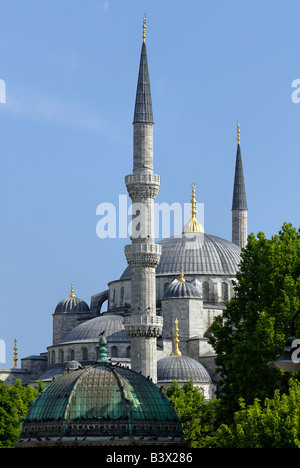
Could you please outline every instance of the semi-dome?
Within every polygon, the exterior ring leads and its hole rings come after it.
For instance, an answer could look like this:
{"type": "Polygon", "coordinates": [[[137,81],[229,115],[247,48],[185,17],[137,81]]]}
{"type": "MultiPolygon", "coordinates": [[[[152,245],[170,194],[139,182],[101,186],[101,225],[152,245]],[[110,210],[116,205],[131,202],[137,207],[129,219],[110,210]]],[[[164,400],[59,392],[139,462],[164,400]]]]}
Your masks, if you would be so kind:
{"type": "MultiPolygon", "coordinates": [[[[156,270],[156,276],[178,276],[179,272],[183,268],[185,275],[216,275],[220,276],[225,275],[235,276],[239,268],[241,249],[236,245],[222,238],[204,233],[186,233],[179,236],[175,236],[161,240],[157,243],[162,246],[162,252],[159,264],[156,270]]],[[[120,279],[131,279],[131,274],[130,267],[127,267],[120,279]]]]}
{"type": "Polygon", "coordinates": [[[79,341],[90,342],[94,341],[98,342],[100,334],[104,332],[108,342],[130,342],[125,330],[124,323],[124,319],[122,316],[110,314],[107,314],[91,319],[79,325],[74,328],[64,336],[62,343],[79,342],[79,341]]]}
{"type": "Polygon", "coordinates": [[[60,301],[56,307],[54,314],[75,313],[89,313],[90,309],[87,303],[83,300],[79,298],[74,295],[73,285],[71,285],[71,293],[69,297],[60,301]]]}
{"type": "Polygon", "coordinates": [[[150,380],[144,376],[130,369],[117,365],[113,365],[107,361],[105,338],[101,337],[99,343],[99,353],[98,362],[94,365],[66,373],[47,386],[33,402],[24,420],[20,437],[14,447],[64,447],[114,445],[171,445],[185,444],[181,426],[177,415],[172,405],[164,393],[150,380]]]}
{"type": "Polygon", "coordinates": [[[195,383],[211,384],[211,380],[210,376],[205,368],[197,361],[187,356],[177,355],[172,355],[161,359],[157,363],[157,378],[158,382],[171,382],[174,380],[178,382],[186,382],[191,380],[195,383]]]}
{"type": "Polygon", "coordinates": [[[199,289],[198,291],[197,287],[190,283],[184,280],[179,280],[175,279],[166,289],[164,293],[163,299],[179,299],[177,298],[186,299],[201,299],[201,295],[199,289]]]}

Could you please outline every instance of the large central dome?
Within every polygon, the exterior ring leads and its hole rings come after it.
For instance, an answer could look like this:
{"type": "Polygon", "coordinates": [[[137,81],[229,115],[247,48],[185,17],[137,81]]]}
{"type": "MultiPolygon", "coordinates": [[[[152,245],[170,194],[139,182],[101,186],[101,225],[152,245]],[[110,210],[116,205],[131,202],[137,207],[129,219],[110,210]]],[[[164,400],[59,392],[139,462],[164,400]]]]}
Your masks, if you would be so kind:
{"type": "MultiPolygon", "coordinates": [[[[224,275],[235,276],[239,267],[241,250],[238,246],[224,239],[204,233],[188,233],[161,240],[157,243],[162,246],[162,253],[160,262],[156,270],[156,276],[171,275],[177,276],[182,267],[186,275],[224,275]]],[[[130,279],[131,275],[130,268],[127,267],[120,279],[130,279]]]]}

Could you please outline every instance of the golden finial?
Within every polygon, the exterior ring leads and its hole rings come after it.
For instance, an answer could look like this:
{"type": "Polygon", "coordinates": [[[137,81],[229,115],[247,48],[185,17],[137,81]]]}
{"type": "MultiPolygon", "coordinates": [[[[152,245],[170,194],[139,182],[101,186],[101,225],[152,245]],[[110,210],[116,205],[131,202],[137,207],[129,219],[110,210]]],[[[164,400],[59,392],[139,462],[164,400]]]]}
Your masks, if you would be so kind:
{"type": "Polygon", "coordinates": [[[13,357],[14,365],[14,369],[17,369],[17,348],[16,343],[17,345],[17,341],[15,338],[14,343],[14,359],[13,357]]]}
{"type": "Polygon", "coordinates": [[[185,277],[184,279],[184,275],[183,268],[181,268],[181,276],[179,281],[182,282],[186,282],[185,277]]]}
{"type": "Polygon", "coordinates": [[[72,285],[71,283],[71,293],[69,297],[69,298],[73,298],[76,297],[74,293],[73,283],[72,285]]]}
{"type": "Polygon", "coordinates": [[[240,125],[238,121],[237,123],[237,141],[239,145],[240,143],[240,125]]]}
{"type": "Polygon", "coordinates": [[[204,229],[202,225],[197,221],[196,216],[196,206],[195,189],[196,185],[192,183],[192,200],[191,198],[192,212],[191,210],[192,217],[190,221],[184,226],[182,233],[184,234],[193,232],[204,233],[204,229]]]}
{"type": "Polygon", "coordinates": [[[178,320],[176,317],[175,324],[175,329],[174,338],[175,350],[172,354],[172,355],[181,356],[182,354],[179,349],[179,347],[178,345],[180,341],[179,340],[179,333],[178,324],[178,320]]]}
{"type": "Polygon", "coordinates": [[[145,13],[143,20],[143,34],[142,36],[144,44],[146,41],[146,15],[145,13]]]}

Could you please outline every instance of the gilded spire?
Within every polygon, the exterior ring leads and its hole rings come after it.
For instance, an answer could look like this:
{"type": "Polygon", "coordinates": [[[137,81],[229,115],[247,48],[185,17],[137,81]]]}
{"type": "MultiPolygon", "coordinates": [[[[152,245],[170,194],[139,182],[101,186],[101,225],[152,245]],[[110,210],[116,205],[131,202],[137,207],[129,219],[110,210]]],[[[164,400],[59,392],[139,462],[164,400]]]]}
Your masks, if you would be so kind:
{"type": "Polygon", "coordinates": [[[17,349],[17,341],[15,338],[14,343],[14,359],[13,357],[14,365],[14,369],[17,369],[17,360],[18,362],[17,354],[18,356],[17,349]]]}
{"type": "Polygon", "coordinates": [[[184,275],[183,268],[181,268],[181,276],[179,281],[182,282],[186,282],[185,277],[184,279],[184,275]]]}
{"type": "Polygon", "coordinates": [[[237,140],[239,146],[240,143],[240,125],[238,121],[237,123],[237,140]]]}
{"type": "Polygon", "coordinates": [[[183,234],[188,233],[204,233],[204,229],[202,225],[197,221],[196,216],[196,207],[195,188],[195,184],[192,184],[192,196],[191,203],[192,209],[191,213],[192,215],[191,219],[184,227],[182,232],[183,234]]]}
{"type": "Polygon", "coordinates": [[[72,285],[71,283],[71,292],[69,298],[75,298],[76,297],[74,293],[73,283],[72,285]]]}
{"type": "Polygon", "coordinates": [[[173,354],[171,355],[180,356],[182,355],[179,349],[179,345],[178,347],[180,341],[179,340],[179,333],[178,324],[178,320],[176,317],[175,324],[175,331],[174,338],[175,350],[173,354]]]}
{"type": "Polygon", "coordinates": [[[143,43],[147,42],[146,41],[146,13],[143,19],[143,33],[142,37],[143,39],[143,43]]]}

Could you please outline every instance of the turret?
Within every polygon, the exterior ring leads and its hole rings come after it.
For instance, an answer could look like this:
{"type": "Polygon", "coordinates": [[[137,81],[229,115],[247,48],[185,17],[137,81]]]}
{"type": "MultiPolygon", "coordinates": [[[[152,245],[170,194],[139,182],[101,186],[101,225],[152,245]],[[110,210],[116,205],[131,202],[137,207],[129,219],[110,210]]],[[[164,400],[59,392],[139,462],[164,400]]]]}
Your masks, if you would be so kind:
{"type": "Polygon", "coordinates": [[[125,181],[128,193],[132,201],[132,244],[125,246],[125,255],[131,270],[131,317],[125,317],[125,329],[131,340],[131,365],[132,369],[152,378],[155,383],[157,379],[157,368],[156,341],[162,332],[162,317],[156,317],[156,282],[155,271],[160,259],[161,251],[161,246],[154,243],[154,201],[158,193],[160,182],[160,176],[153,174],[153,117],[149,75],[146,49],[145,18],[143,28],[143,38],[140,61],[133,124],[134,141],[133,156],[133,174],[126,176],[125,181]]]}

